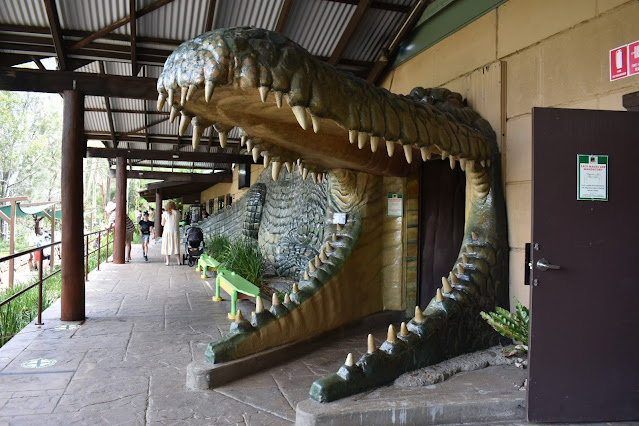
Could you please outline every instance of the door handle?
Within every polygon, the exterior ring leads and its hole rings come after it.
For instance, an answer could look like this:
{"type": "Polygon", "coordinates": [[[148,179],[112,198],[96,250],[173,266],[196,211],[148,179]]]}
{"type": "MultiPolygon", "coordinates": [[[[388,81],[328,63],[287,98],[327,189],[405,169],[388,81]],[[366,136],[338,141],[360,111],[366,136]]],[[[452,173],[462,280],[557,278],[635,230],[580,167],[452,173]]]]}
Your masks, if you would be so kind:
{"type": "Polygon", "coordinates": [[[549,264],[547,260],[544,257],[536,262],[536,267],[538,270],[545,271],[550,270],[548,269],[555,270],[559,270],[560,266],[559,265],[555,265],[549,264]]]}

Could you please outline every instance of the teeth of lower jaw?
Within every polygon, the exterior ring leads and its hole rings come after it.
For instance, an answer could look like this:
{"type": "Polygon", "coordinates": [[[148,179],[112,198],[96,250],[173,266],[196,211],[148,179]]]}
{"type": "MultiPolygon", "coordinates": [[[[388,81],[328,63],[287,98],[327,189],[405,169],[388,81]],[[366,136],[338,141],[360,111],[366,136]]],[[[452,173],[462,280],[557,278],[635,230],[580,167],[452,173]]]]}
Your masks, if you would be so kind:
{"type": "Polygon", "coordinates": [[[279,179],[279,175],[281,171],[282,165],[282,163],[278,161],[273,161],[272,164],[272,177],[274,181],[277,181],[279,179]]]}

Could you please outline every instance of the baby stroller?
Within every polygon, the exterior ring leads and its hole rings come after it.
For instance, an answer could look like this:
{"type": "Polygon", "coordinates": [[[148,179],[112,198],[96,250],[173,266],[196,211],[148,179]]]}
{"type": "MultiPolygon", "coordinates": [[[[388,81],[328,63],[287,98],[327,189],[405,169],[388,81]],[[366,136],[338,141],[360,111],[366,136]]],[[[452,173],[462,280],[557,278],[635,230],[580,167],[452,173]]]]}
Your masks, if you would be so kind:
{"type": "Polygon", "coordinates": [[[198,259],[204,252],[204,247],[205,245],[202,230],[198,227],[191,227],[186,230],[185,252],[183,256],[183,263],[186,263],[188,259],[188,266],[192,266],[196,264],[198,259]]]}

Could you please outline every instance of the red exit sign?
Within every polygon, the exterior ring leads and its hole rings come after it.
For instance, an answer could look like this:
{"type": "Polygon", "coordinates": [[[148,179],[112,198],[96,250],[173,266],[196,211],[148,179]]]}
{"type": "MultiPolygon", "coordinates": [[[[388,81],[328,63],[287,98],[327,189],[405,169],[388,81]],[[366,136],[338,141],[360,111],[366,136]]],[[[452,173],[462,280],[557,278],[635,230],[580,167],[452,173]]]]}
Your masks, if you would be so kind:
{"type": "Polygon", "coordinates": [[[609,59],[610,81],[618,80],[632,75],[639,74],[639,40],[610,50],[609,55],[609,59]]]}

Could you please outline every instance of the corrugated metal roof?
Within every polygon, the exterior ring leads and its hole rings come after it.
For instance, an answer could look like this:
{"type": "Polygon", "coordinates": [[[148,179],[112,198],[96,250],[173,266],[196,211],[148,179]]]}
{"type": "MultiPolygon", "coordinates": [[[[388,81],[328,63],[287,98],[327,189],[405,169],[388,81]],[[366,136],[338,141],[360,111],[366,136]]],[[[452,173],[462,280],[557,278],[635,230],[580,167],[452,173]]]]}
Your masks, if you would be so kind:
{"type": "Polygon", "coordinates": [[[376,9],[369,9],[363,18],[343,54],[344,58],[361,61],[376,61],[381,50],[393,35],[397,28],[405,19],[404,14],[392,11],[376,9]]]}
{"type": "Polygon", "coordinates": [[[4,23],[16,25],[26,25],[40,27],[48,27],[48,20],[42,0],[23,0],[19,1],[13,0],[0,1],[0,14],[2,22],[4,23]]]}
{"type": "Polygon", "coordinates": [[[217,2],[215,17],[214,28],[224,28],[240,26],[251,26],[270,30],[274,30],[283,4],[283,0],[221,0],[217,2]]]}

